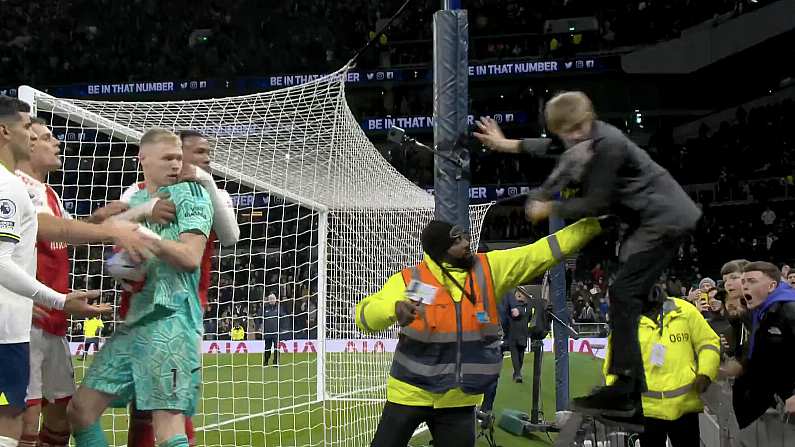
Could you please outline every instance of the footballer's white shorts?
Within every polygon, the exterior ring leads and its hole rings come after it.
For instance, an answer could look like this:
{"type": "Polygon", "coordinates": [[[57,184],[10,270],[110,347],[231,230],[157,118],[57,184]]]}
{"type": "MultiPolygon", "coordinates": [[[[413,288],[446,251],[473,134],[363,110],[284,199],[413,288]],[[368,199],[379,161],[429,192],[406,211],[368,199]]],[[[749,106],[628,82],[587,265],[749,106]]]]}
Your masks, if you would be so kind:
{"type": "Polygon", "coordinates": [[[65,337],[61,337],[50,334],[34,326],[31,330],[30,347],[30,379],[27,391],[27,405],[41,404],[43,399],[51,403],[71,397],[75,394],[74,371],[69,346],[65,337]]]}

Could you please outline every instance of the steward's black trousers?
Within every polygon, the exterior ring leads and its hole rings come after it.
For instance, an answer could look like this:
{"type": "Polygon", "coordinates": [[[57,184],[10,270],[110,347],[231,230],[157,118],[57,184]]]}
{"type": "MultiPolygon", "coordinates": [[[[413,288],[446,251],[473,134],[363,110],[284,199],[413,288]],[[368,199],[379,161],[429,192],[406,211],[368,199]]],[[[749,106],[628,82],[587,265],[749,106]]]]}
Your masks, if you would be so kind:
{"type": "Polygon", "coordinates": [[[474,406],[436,409],[432,407],[425,407],[409,406],[386,402],[375,436],[370,447],[406,447],[420,423],[426,422],[431,433],[434,447],[474,447],[476,438],[475,431],[476,423],[474,406]]]}

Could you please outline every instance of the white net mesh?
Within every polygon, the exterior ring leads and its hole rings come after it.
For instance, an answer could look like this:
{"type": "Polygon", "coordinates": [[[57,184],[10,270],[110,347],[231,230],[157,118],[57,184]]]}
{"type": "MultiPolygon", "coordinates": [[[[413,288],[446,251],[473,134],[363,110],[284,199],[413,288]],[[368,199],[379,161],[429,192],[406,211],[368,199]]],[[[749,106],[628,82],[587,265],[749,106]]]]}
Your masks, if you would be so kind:
{"type": "MultiPolygon", "coordinates": [[[[394,329],[372,336],[360,334],[352,319],[356,302],[379,289],[391,274],[421,259],[420,230],[432,218],[433,198],[396,172],[368,141],[348,108],[344,93],[344,70],[308,84],[262,94],[210,100],[170,102],[97,102],[55,98],[34,90],[22,89],[19,96],[34,103],[37,115],[50,121],[54,134],[63,141],[64,173],[53,173],[48,180],[63,197],[68,210],[79,217],[120,196],[123,189],[138,180],[137,142],[148,127],[200,130],[211,142],[213,174],[235,199],[241,227],[241,241],[233,248],[215,247],[209,306],[205,319],[202,399],[194,421],[198,445],[368,446],[379,419],[396,334],[394,329]],[[279,348],[279,367],[264,366],[264,347],[273,340],[279,348]],[[280,300],[279,318],[270,318],[263,299],[272,292],[280,300]],[[228,340],[232,323],[241,323],[247,335],[244,344],[228,340]]],[[[116,303],[118,294],[111,279],[103,275],[103,253],[108,247],[94,246],[74,249],[73,286],[105,289],[105,301],[116,303]]],[[[128,419],[125,408],[108,411],[102,420],[111,445],[126,445],[128,419]]],[[[471,208],[473,243],[477,243],[485,206],[471,208]]],[[[72,324],[72,340],[80,342],[79,321],[72,324]]],[[[76,367],[78,382],[92,357],[76,367]]]]}

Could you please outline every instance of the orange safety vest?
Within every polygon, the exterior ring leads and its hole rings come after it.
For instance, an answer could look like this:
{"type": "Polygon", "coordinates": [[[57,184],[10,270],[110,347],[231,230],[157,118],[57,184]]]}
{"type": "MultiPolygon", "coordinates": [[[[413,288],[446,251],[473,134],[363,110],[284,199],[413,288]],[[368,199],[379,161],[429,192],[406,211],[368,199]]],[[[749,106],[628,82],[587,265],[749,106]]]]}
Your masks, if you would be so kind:
{"type": "Polygon", "coordinates": [[[482,254],[476,256],[474,266],[465,279],[464,292],[459,302],[454,301],[449,291],[437,280],[424,261],[415,267],[403,269],[402,274],[407,287],[413,280],[436,288],[435,295],[431,301],[420,304],[418,314],[414,321],[401,329],[398,343],[393,360],[390,374],[395,378],[430,392],[441,393],[457,387],[470,394],[481,394],[498,378],[502,363],[500,344],[501,332],[492,277],[487,257],[482,254]]]}

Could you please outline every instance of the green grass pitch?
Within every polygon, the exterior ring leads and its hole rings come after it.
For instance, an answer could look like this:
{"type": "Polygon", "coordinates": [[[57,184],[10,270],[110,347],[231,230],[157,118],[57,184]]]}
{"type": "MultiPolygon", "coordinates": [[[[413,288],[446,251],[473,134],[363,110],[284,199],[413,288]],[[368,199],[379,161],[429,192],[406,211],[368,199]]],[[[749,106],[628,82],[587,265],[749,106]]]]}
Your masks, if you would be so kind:
{"type": "MultiPolygon", "coordinates": [[[[330,445],[369,446],[367,433],[373,430],[377,420],[369,416],[380,414],[380,403],[373,401],[362,401],[356,398],[377,398],[377,392],[372,390],[388,367],[376,366],[370,357],[378,354],[354,354],[334,354],[336,370],[327,372],[332,393],[354,390],[363,390],[360,394],[350,396],[351,400],[331,401],[324,404],[316,402],[316,363],[314,354],[281,354],[279,368],[261,366],[262,354],[230,354],[204,355],[202,398],[197,415],[193,418],[198,446],[321,446],[330,445]],[[324,431],[324,425],[332,428],[324,431]],[[343,440],[354,435],[353,439],[343,440]]],[[[523,368],[524,384],[513,383],[509,357],[505,359],[495,404],[495,412],[498,416],[503,408],[519,409],[530,413],[532,356],[528,354],[523,368]]],[[[589,355],[572,353],[570,357],[570,371],[571,391],[574,396],[585,393],[601,382],[601,361],[589,355]]],[[[102,421],[110,446],[126,446],[128,421],[125,409],[107,410],[102,421]]],[[[554,356],[546,352],[543,365],[542,408],[548,420],[554,418],[555,408],[554,383],[554,356]]],[[[551,445],[545,434],[533,439],[519,438],[497,429],[496,434],[497,443],[503,447],[526,447],[551,445]]],[[[76,379],[79,383],[91,358],[84,362],[75,359],[76,379]]],[[[425,433],[413,438],[411,446],[426,446],[430,437],[425,433]]],[[[478,441],[478,447],[487,445],[484,441],[478,441]]]]}

